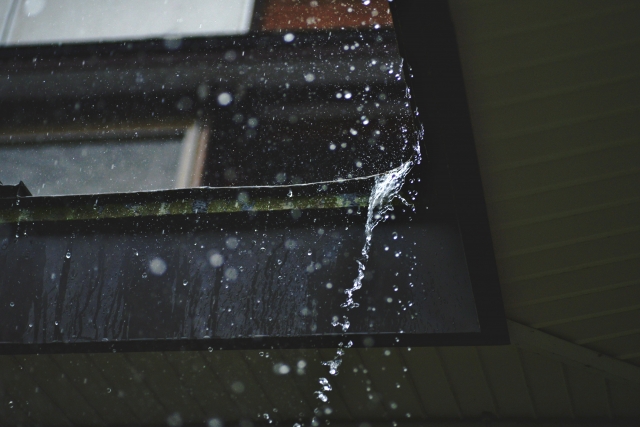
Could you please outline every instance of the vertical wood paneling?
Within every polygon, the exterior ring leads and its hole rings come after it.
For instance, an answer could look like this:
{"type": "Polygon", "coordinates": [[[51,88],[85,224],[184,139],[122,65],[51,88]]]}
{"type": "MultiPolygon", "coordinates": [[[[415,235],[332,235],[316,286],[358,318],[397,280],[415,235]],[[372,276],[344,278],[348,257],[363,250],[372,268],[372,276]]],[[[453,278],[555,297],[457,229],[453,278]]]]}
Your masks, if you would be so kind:
{"type": "MultiPolygon", "coordinates": [[[[382,394],[374,386],[369,373],[371,367],[365,366],[354,349],[348,349],[343,357],[343,361],[338,376],[332,376],[328,374],[328,368],[322,376],[327,378],[330,382],[335,390],[339,390],[350,413],[354,419],[385,419],[387,411],[382,401],[382,394]]],[[[336,353],[334,349],[324,349],[319,351],[323,361],[332,360],[336,353]]]]}
{"type": "Polygon", "coordinates": [[[68,419],[74,424],[87,425],[106,425],[106,422],[89,403],[84,394],[80,392],[63,372],[62,372],[49,355],[31,355],[27,356],[15,356],[17,364],[28,366],[28,375],[37,380],[38,386],[65,414],[68,419]]]}
{"type": "Polygon", "coordinates": [[[640,387],[617,382],[609,381],[609,389],[612,408],[614,417],[621,418],[627,418],[640,419],[640,403],[640,387]]]}
{"type": "Polygon", "coordinates": [[[239,408],[238,419],[245,419],[256,420],[265,413],[272,414],[274,405],[265,394],[260,384],[255,381],[242,357],[241,351],[227,351],[215,352],[205,352],[201,353],[206,362],[223,382],[226,391],[230,397],[236,401],[239,408]]]}
{"type": "Polygon", "coordinates": [[[238,414],[238,408],[235,401],[229,398],[229,390],[225,389],[221,381],[206,364],[206,363],[198,352],[165,352],[164,355],[166,359],[176,370],[179,374],[180,381],[185,385],[181,386],[192,390],[191,396],[199,403],[199,406],[203,409],[206,419],[217,418],[223,420],[237,420],[238,414]]]}
{"type": "Polygon", "coordinates": [[[566,376],[573,401],[576,417],[583,418],[605,418],[609,416],[606,388],[601,376],[580,368],[569,366],[565,366],[565,372],[566,376]]]}
{"type": "Polygon", "coordinates": [[[23,363],[19,363],[11,356],[2,356],[0,368],[0,378],[5,388],[10,391],[10,395],[15,401],[16,405],[26,412],[31,422],[43,424],[48,422],[54,425],[62,425],[67,426],[73,424],[63,409],[40,387],[38,379],[34,379],[30,372],[31,368],[29,364],[23,363]]]}
{"type": "Polygon", "coordinates": [[[572,404],[568,395],[564,382],[564,376],[561,363],[554,360],[548,359],[530,352],[522,351],[521,354],[522,361],[533,400],[535,404],[536,412],[540,418],[570,418],[572,415],[572,404]]]}
{"type": "MultiPolygon", "coordinates": [[[[284,359],[288,361],[290,365],[296,372],[292,377],[301,395],[307,399],[309,406],[315,409],[320,403],[314,392],[318,390],[320,386],[318,382],[319,378],[328,376],[327,368],[322,365],[322,358],[318,350],[314,349],[306,349],[302,350],[282,350],[280,353],[284,359]],[[304,368],[298,373],[298,362],[304,362],[304,368]]],[[[353,420],[353,417],[345,402],[345,398],[340,387],[335,387],[329,395],[329,405],[331,408],[333,417],[342,420],[353,420]]]]}
{"type": "Polygon", "coordinates": [[[407,364],[409,374],[412,375],[414,382],[427,412],[428,416],[436,418],[462,418],[463,416],[460,406],[448,380],[439,356],[434,348],[412,348],[410,352],[409,349],[400,349],[401,353],[407,364]]]}
{"type": "Polygon", "coordinates": [[[488,385],[484,377],[476,351],[473,347],[444,347],[439,349],[447,376],[450,382],[454,393],[457,398],[464,416],[475,418],[479,417],[485,412],[490,412],[495,414],[495,410],[488,385]]]}
{"type": "Polygon", "coordinates": [[[59,355],[51,355],[50,357],[60,369],[61,373],[67,377],[70,383],[84,398],[87,402],[100,416],[108,425],[126,424],[132,420],[142,421],[129,405],[130,401],[126,398],[125,394],[111,383],[106,381],[100,373],[84,355],[63,354],[59,355]]]}
{"type": "MultiPolygon", "coordinates": [[[[13,381],[7,381],[6,376],[12,374],[9,372],[0,372],[0,420],[6,420],[6,424],[15,425],[33,423],[33,420],[30,420],[28,414],[29,406],[17,399],[15,392],[10,389],[13,381]]],[[[0,366],[3,366],[4,359],[8,356],[2,356],[0,359],[0,366]]]]}
{"type": "Polygon", "coordinates": [[[496,400],[500,415],[507,418],[521,417],[525,414],[534,419],[536,415],[516,348],[511,346],[498,346],[496,347],[478,347],[478,351],[493,394],[496,400]]]}
{"type": "Polygon", "coordinates": [[[357,350],[364,365],[368,367],[369,375],[375,388],[380,391],[387,406],[388,415],[391,419],[404,418],[409,414],[411,419],[426,419],[426,413],[423,409],[419,397],[415,391],[414,385],[404,370],[404,364],[399,352],[381,348],[366,348],[357,350]]]}
{"type": "Polygon", "coordinates": [[[169,412],[160,402],[155,395],[147,386],[144,382],[144,374],[131,366],[121,353],[112,354],[102,353],[100,354],[90,354],[87,356],[93,365],[110,384],[112,384],[113,390],[122,391],[129,403],[131,408],[135,411],[139,419],[146,420],[149,424],[154,423],[161,424],[165,423],[169,412]]]}
{"type": "Polygon", "coordinates": [[[204,412],[192,394],[193,391],[191,387],[184,387],[177,375],[174,368],[167,362],[162,353],[158,352],[151,353],[134,353],[126,354],[125,358],[138,373],[143,377],[142,381],[146,384],[155,396],[160,400],[167,411],[167,418],[177,413],[184,422],[201,422],[205,417],[204,412]]]}
{"type": "Polygon", "coordinates": [[[309,418],[312,413],[312,408],[306,399],[308,396],[301,394],[292,378],[296,371],[295,365],[291,366],[281,354],[277,351],[269,351],[270,358],[259,355],[266,352],[248,351],[243,351],[242,354],[252,374],[263,390],[269,397],[277,411],[269,411],[271,418],[278,420],[288,420],[300,418],[300,414],[304,414],[309,418]],[[278,366],[286,366],[290,370],[285,374],[277,373],[278,366]]]}

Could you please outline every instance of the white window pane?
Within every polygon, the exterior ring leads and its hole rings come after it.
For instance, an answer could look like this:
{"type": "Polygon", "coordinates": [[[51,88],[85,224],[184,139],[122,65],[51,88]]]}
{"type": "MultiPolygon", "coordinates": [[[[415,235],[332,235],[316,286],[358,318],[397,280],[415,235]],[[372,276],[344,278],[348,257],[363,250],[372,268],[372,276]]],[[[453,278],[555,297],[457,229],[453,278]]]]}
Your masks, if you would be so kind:
{"type": "Polygon", "coordinates": [[[253,0],[56,0],[21,0],[8,33],[7,44],[33,44],[119,40],[165,37],[243,34],[249,30],[253,8],[253,0]]]}
{"type": "Polygon", "coordinates": [[[143,141],[127,142],[115,141],[24,144],[0,145],[0,173],[1,181],[6,184],[14,184],[23,181],[34,195],[88,194],[167,189],[175,188],[181,149],[181,140],[166,140],[162,141],[143,141]]]}

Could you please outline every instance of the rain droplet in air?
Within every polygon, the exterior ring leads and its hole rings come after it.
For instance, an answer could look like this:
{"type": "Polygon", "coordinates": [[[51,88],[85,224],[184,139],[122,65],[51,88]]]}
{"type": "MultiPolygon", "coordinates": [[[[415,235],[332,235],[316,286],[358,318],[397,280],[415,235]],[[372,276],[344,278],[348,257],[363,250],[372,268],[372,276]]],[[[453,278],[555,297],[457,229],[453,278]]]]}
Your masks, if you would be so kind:
{"type": "MultiPolygon", "coordinates": [[[[149,269],[151,273],[157,276],[161,276],[162,275],[166,272],[167,268],[166,262],[161,258],[159,257],[155,257],[150,261],[149,265],[149,269]]],[[[144,274],[143,277],[145,277],[144,274]]]]}
{"type": "Polygon", "coordinates": [[[290,368],[287,364],[281,363],[276,363],[273,368],[274,372],[278,375],[285,375],[289,373],[290,372],[290,368]]]}
{"type": "Polygon", "coordinates": [[[217,100],[218,104],[222,106],[228,106],[233,100],[233,98],[231,94],[227,92],[223,92],[218,95],[217,100]]]}
{"type": "Polygon", "coordinates": [[[217,252],[213,252],[209,257],[209,261],[210,265],[216,268],[217,268],[223,265],[224,261],[224,259],[222,255],[217,252]]]}

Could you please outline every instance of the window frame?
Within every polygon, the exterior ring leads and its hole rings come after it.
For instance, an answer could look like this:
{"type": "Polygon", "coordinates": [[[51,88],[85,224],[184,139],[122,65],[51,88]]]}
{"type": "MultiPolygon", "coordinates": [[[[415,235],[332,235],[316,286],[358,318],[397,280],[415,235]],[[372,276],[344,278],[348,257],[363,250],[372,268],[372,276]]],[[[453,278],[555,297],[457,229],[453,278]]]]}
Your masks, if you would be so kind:
{"type": "MultiPolygon", "coordinates": [[[[418,14],[415,5],[399,1],[391,3],[401,52],[413,69],[405,71],[412,94],[412,100],[420,111],[426,134],[422,149],[427,153],[427,167],[415,171],[412,177],[420,181],[419,191],[424,197],[416,203],[426,221],[445,217],[456,219],[463,244],[481,331],[476,333],[455,333],[425,334],[403,337],[401,344],[394,341],[395,335],[382,336],[375,346],[389,346],[488,345],[505,344],[509,342],[485,203],[456,43],[447,3],[443,0],[422,5],[418,14]],[[426,25],[423,17],[429,17],[426,25]]],[[[316,336],[295,338],[262,338],[258,341],[251,338],[238,339],[219,343],[225,348],[263,348],[276,345],[281,348],[305,346],[316,347],[334,346],[344,338],[340,336],[316,336]]],[[[177,340],[139,343],[93,343],[83,346],[89,351],[110,351],[114,349],[127,351],[193,349],[204,349],[210,342],[204,343],[200,340],[177,340]]],[[[74,346],[52,345],[37,347],[16,346],[15,351],[66,351],[74,346]]],[[[202,189],[172,192],[176,197],[193,200],[207,192],[202,189]]],[[[187,224],[189,219],[175,218],[187,224]]]]}

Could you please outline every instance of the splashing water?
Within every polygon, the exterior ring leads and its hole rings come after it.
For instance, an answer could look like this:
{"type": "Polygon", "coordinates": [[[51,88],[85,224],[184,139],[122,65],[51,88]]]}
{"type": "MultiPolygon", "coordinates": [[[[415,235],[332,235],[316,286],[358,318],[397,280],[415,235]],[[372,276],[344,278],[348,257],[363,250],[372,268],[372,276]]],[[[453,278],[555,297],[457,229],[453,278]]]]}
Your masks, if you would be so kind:
{"type": "MultiPolygon", "coordinates": [[[[351,288],[346,290],[347,300],[340,306],[349,310],[360,306],[353,299],[354,293],[361,288],[367,261],[369,257],[373,231],[376,226],[388,218],[388,212],[393,210],[393,201],[398,197],[406,206],[411,206],[399,193],[409,172],[414,165],[420,162],[419,145],[415,144],[416,156],[398,167],[375,178],[375,182],[370,195],[365,230],[365,242],[361,252],[361,257],[358,261],[358,273],[351,288]]],[[[345,353],[344,348],[350,348],[354,343],[350,340],[346,345],[340,342],[336,354],[332,360],[322,362],[323,365],[328,366],[330,375],[334,376],[338,375],[338,369],[342,362],[342,357],[345,353]]],[[[331,386],[326,378],[320,378],[321,389],[315,392],[317,398],[326,404],[329,400],[326,392],[331,391],[331,386]]],[[[340,326],[345,334],[351,325],[348,318],[345,314],[341,322],[337,318],[332,321],[333,327],[340,326]]]]}
{"type": "MultiPolygon", "coordinates": [[[[375,182],[369,200],[367,220],[365,227],[365,243],[361,252],[362,258],[357,260],[358,266],[358,274],[353,283],[353,286],[345,291],[347,295],[347,301],[340,306],[349,310],[360,305],[353,300],[353,293],[361,288],[364,276],[365,264],[369,257],[369,253],[370,249],[373,231],[376,226],[387,218],[387,213],[393,209],[392,202],[398,197],[405,205],[410,206],[399,194],[404,182],[405,178],[415,162],[411,160],[404,163],[400,166],[386,173],[375,178],[375,182]]],[[[349,325],[347,317],[343,316],[344,320],[341,325],[344,332],[348,331],[349,325]]]]}
{"type": "MultiPolygon", "coordinates": [[[[359,306],[354,300],[353,296],[356,291],[362,288],[362,281],[365,275],[366,263],[369,258],[372,237],[374,228],[389,217],[388,213],[393,210],[393,202],[397,197],[404,205],[414,208],[399,194],[406,178],[414,165],[421,163],[420,141],[424,138],[424,128],[419,123],[412,142],[408,136],[409,132],[406,127],[401,128],[405,138],[405,143],[413,145],[414,155],[409,160],[398,167],[376,177],[370,196],[365,227],[365,242],[361,251],[361,257],[357,260],[358,266],[358,273],[353,282],[353,286],[345,291],[347,298],[341,307],[350,310],[359,306]]],[[[345,345],[341,341],[333,359],[321,363],[329,368],[329,373],[333,376],[338,376],[338,369],[342,362],[342,357],[345,353],[344,349],[352,346],[354,342],[350,341],[345,345]]],[[[333,390],[327,378],[319,378],[321,389],[315,392],[316,397],[323,403],[327,403],[329,399],[327,392],[333,390]]],[[[334,327],[340,326],[343,333],[347,333],[350,326],[349,318],[344,314],[341,322],[336,318],[331,322],[334,327]]],[[[406,98],[411,99],[410,91],[407,86],[406,98]]],[[[315,416],[312,425],[319,425],[315,416]]]]}

